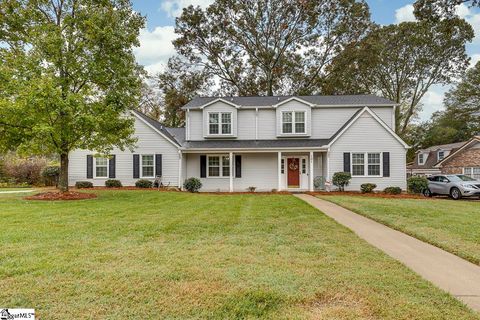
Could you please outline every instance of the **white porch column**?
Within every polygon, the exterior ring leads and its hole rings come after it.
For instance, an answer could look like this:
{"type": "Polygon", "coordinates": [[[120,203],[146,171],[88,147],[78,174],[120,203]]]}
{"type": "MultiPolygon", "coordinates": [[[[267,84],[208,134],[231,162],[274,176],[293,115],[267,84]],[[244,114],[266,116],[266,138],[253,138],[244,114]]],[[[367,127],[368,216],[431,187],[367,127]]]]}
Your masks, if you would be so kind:
{"type": "Polygon", "coordinates": [[[312,151],[310,151],[309,162],[309,188],[312,193],[314,190],[314,169],[313,171],[314,165],[314,152],[312,151]]]}
{"type": "Polygon", "coordinates": [[[179,153],[178,172],[178,188],[181,190],[183,190],[183,182],[182,184],[183,179],[182,175],[183,171],[182,169],[183,159],[183,155],[180,149],[178,152],[179,153]]]}
{"type": "Polygon", "coordinates": [[[233,156],[233,152],[230,152],[229,154],[229,158],[230,164],[229,162],[230,168],[230,172],[229,181],[230,179],[229,190],[231,192],[233,192],[233,176],[234,170],[233,166],[234,162],[233,156]]]}
{"type": "Polygon", "coordinates": [[[277,190],[280,191],[281,191],[281,165],[282,153],[280,150],[278,153],[278,186],[277,190]]]}

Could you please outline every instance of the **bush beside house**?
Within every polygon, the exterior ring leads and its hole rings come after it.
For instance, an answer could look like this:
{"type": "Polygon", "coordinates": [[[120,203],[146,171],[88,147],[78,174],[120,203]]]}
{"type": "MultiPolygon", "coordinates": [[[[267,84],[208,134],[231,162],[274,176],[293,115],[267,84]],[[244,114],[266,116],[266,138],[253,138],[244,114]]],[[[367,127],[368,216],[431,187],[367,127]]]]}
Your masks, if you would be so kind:
{"type": "Polygon", "coordinates": [[[344,191],[345,187],[349,185],[351,178],[352,178],[350,173],[346,172],[335,172],[332,179],[332,183],[339,188],[339,191],[344,191]]]}
{"type": "Polygon", "coordinates": [[[372,193],[377,186],[376,184],[372,183],[366,183],[361,185],[361,192],[364,193],[372,193]]]}
{"type": "Polygon", "coordinates": [[[428,181],[425,177],[417,176],[412,176],[407,180],[407,184],[408,190],[410,193],[421,194],[424,190],[428,188],[428,181]]]}
{"type": "Polygon", "coordinates": [[[143,179],[141,179],[136,181],[135,186],[138,188],[152,188],[153,184],[153,182],[149,180],[143,179]]]}
{"type": "Polygon", "coordinates": [[[193,177],[186,179],[183,186],[187,191],[192,192],[197,192],[201,189],[202,185],[200,179],[193,177]]]}

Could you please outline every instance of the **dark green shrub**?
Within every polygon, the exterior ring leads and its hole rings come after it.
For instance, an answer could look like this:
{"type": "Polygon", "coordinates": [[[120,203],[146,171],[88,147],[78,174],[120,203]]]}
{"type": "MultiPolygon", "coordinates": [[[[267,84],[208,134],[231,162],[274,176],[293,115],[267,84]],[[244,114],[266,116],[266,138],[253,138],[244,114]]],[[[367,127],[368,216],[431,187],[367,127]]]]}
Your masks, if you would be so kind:
{"type": "Polygon", "coordinates": [[[351,174],[347,172],[337,172],[333,174],[332,182],[333,184],[338,187],[340,191],[344,191],[345,186],[349,186],[348,185],[351,179],[351,174]]]}
{"type": "Polygon", "coordinates": [[[58,184],[58,180],[60,172],[60,167],[58,166],[48,166],[43,169],[42,174],[46,186],[57,186],[58,184]]]}
{"type": "Polygon", "coordinates": [[[183,186],[187,191],[192,192],[198,192],[202,186],[200,179],[193,177],[186,179],[183,186]]]}
{"type": "Polygon", "coordinates": [[[152,188],[153,184],[153,182],[149,180],[143,179],[139,179],[141,180],[137,180],[135,184],[137,188],[152,188]]]}
{"type": "Polygon", "coordinates": [[[384,189],[384,193],[387,194],[394,194],[392,195],[400,194],[402,193],[402,189],[399,187],[388,187],[384,189]]]}
{"type": "Polygon", "coordinates": [[[105,186],[109,188],[121,188],[122,186],[122,184],[120,180],[110,179],[105,181],[105,186]]]}
{"type": "Polygon", "coordinates": [[[89,188],[93,188],[93,183],[88,181],[77,181],[75,185],[76,188],[78,189],[89,188]]]}
{"type": "Polygon", "coordinates": [[[361,192],[364,193],[372,193],[373,191],[377,186],[376,184],[370,183],[365,183],[361,185],[361,192]]]}
{"type": "Polygon", "coordinates": [[[407,184],[408,190],[411,193],[419,194],[423,193],[424,190],[428,188],[428,180],[424,177],[416,176],[412,176],[407,180],[407,184]]]}

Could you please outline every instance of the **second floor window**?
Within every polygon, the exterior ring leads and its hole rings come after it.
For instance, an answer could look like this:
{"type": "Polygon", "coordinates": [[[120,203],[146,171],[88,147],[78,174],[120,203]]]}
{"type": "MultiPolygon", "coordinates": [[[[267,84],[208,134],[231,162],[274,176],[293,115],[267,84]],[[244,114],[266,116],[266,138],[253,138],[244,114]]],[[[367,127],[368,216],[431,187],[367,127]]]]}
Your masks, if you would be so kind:
{"type": "Polygon", "coordinates": [[[445,152],[443,151],[438,151],[438,161],[443,160],[445,157],[445,152]]]}
{"type": "Polygon", "coordinates": [[[424,154],[420,154],[422,153],[418,154],[418,163],[419,165],[423,165],[425,163],[424,154]]]}
{"type": "Polygon", "coordinates": [[[213,135],[224,134],[231,134],[232,132],[232,113],[228,112],[211,112],[213,113],[209,113],[209,134],[213,135]]]}
{"type": "Polygon", "coordinates": [[[282,134],[301,134],[305,133],[306,128],[305,119],[306,119],[304,111],[290,111],[282,113],[282,134]]]}

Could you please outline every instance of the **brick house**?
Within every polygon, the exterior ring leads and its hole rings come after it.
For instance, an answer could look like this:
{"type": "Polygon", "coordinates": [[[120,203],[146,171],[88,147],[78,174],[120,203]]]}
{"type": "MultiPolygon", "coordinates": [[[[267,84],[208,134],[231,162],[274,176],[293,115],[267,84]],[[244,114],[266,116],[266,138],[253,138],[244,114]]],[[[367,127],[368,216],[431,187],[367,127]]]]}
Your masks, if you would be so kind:
{"type": "Polygon", "coordinates": [[[442,160],[438,162],[434,167],[440,169],[441,173],[448,174],[464,174],[476,179],[480,179],[480,135],[474,137],[468,141],[462,146],[455,151],[451,153],[442,160]]]}

